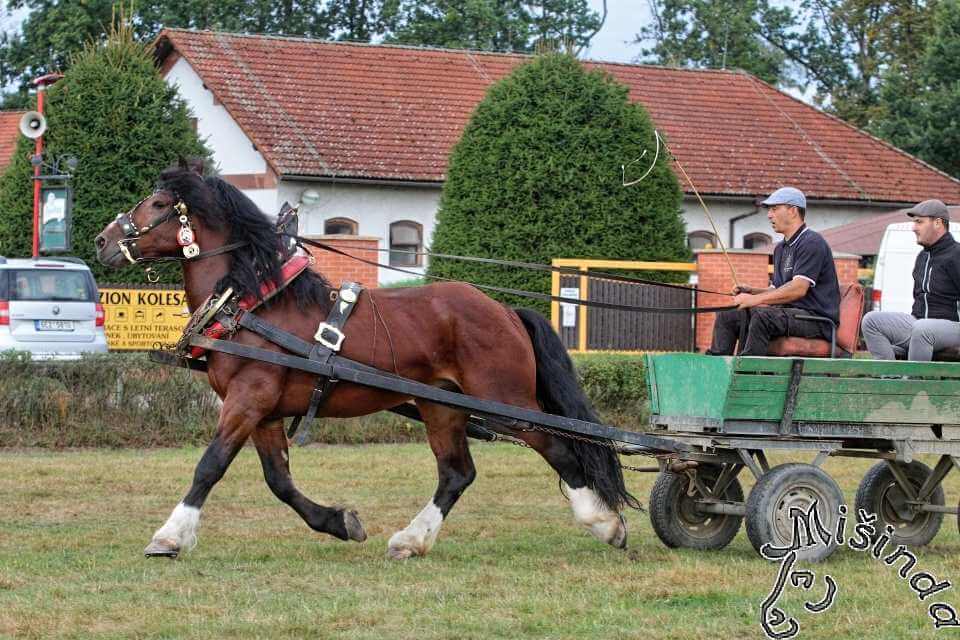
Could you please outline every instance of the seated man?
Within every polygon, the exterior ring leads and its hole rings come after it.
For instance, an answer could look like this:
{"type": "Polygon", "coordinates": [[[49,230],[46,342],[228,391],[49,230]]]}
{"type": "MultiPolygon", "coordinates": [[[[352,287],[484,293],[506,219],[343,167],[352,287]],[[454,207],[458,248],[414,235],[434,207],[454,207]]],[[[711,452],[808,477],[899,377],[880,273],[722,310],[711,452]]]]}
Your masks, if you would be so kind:
{"type": "Polygon", "coordinates": [[[715,324],[712,344],[707,353],[714,355],[732,355],[739,340],[739,354],[747,356],[765,356],[772,338],[783,336],[829,339],[831,334],[829,323],[803,319],[798,316],[817,316],[839,323],[839,285],[831,249],[823,238],[804,224],[806,202],[804,193],[790,186],[776,191],[762,203],[767,209],[767,216],[775,232],[783,234],[784,239],[775,246],[773,288],[759,289],[737,285],[733,301],[739,308],[719,313],[715,324]]]}
{"type": "Polygon", "coordinates": [[[909,360],[930,361],[935,351],[960,347],[960,246],[949,232],[949,211],[941,200],[926,200],[906,212],[913,220],[913,229],[919,243],[923,248],[916,260],[913,273],[914,285],[914,302],[911,314],[895,312],[869,312],[862,320],[863,335],[867,346],[874,358],[892,360],[898,355],[906,355],[909,360]]]}

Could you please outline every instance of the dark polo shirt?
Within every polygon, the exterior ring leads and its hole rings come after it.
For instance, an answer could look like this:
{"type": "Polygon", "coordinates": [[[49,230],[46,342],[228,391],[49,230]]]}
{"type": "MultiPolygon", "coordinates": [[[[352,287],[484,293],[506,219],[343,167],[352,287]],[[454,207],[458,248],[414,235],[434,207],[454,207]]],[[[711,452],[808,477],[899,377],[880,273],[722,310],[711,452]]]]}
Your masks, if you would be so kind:
{"type": "Polygon", "coordinates": [[[804,297],[786,305],[810,311],[812,315],[828,318],[839,324],[839,310],[840,296],[838,279],[831,249],[821,235],[803,225],[791,238],[785,239],[777,244],[774,251],[774,263],[773,286],[779,287],[799,276],[812,284],[804,297]]]}

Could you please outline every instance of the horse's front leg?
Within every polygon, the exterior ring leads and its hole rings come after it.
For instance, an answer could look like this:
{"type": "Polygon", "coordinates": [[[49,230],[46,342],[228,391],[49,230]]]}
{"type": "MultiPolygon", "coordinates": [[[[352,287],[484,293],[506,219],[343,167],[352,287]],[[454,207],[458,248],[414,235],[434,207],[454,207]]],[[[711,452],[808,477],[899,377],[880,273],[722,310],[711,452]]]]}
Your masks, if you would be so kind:
{"type": "Polygon", "coordinates": [[[265,480],[276,497],[296,511],[313,530],[330,534],[342,540],[364,541],[367,536],[355,511],[320,505],[310,500],[297,489],[290,474],[288,444],[281,420],[270,420],[261,424],[253,431],[253,439],[262,464],[265,480]]]}
{"type": "Polygon", "coordinates": [[[147,557],[177,557],[182,549],[190,550],[196,544],[202,506],[213,487],[223,476],[232,461],[255,428],[276,403],[278,385],[261,377],[249,382],[233,379],[221,409],[216,436],[208,446],[196,468],[192,484],[184,499],[176,506],[166,522],[156,532],[144,552],[147,557]]]}

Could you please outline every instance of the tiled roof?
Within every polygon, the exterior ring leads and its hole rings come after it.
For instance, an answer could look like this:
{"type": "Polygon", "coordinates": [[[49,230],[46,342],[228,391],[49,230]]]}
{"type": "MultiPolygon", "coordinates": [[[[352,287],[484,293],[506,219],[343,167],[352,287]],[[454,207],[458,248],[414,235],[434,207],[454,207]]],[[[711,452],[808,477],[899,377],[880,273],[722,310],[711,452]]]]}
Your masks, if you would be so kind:
{"type": "MultiPolygon", "coordinates": [[[[155,46],[161,63],[174,51],[185,58],[280,175],[331,176],[430,182],[444,181],[449,153],[488,86],[530,58],[522,55],[344,43],[284,37],[254,36],[168,29],[162,32],[155,46]]],[[[960,182],[883,142],[781,92],[743,72],[688,70],[641,65],[589,62],[590,66],[603,69],[630,88],[630,98],[643,104],[701,193],[743,196],[763,195],[785,184],[797,185],[811,198],[884,202],[914,202],[933,197],[960,204],[960,182]]]]}
{"type": "MultiPolygon", "coordinates": [[[[835,252],[851,253],[863,256],[872,256],[877,254],[884,234],[888,226],[893,223],[910,221],[906,214],[906,208],[873,217],[866,220],[858,221],[824,230],[821,234],[835,252]]],[[[960,220],[960,207],[953,207],[949,208],[952,220],[960,220]]]]}
{"type": "Polygon", "coordinates": [[[19,122],[25,111],[0,111],[0,174],[4,171],[9,163],[17,146],[19,135],[19,122]]]}

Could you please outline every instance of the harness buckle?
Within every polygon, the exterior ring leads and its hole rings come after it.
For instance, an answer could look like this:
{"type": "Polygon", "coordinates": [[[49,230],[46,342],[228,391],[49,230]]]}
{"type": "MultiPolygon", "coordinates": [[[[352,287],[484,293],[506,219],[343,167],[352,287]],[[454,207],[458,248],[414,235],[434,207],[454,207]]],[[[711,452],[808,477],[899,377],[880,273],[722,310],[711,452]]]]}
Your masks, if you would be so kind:
{"type": "Polygon", "coordinates": [[[322,322],[318,327],[317,331],[314,336],[315,340],[325,347],[335,352],[339,351],[345,338],[344,333],[339,329],[331,325],[326,322],[322,322]],[[333,339],[328,338],[332,333],[333,339]]]}

